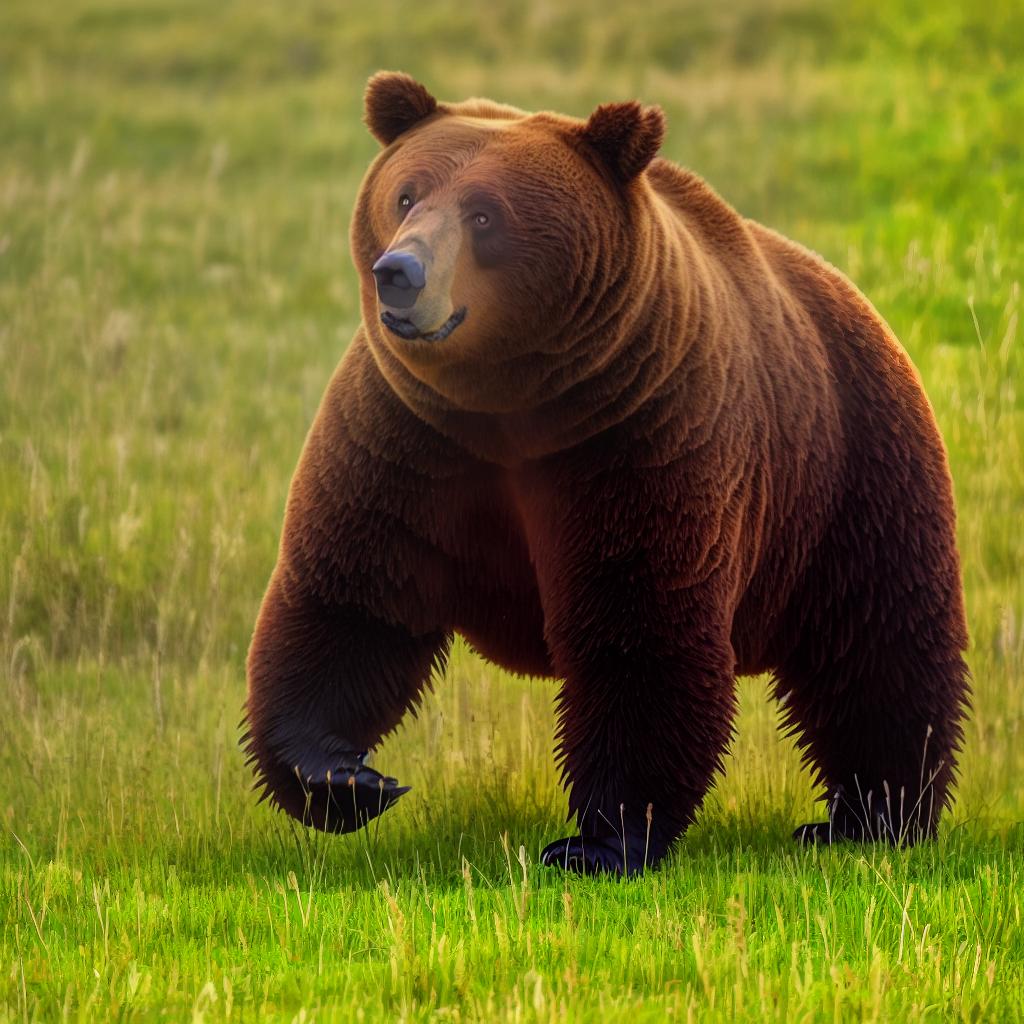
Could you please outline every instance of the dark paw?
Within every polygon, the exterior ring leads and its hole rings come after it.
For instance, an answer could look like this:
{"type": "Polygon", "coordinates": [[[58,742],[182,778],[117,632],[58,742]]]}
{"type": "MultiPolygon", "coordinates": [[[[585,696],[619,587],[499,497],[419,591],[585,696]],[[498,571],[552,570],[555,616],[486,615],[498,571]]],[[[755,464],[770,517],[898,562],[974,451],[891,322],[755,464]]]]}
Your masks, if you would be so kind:
{"type": "Polygon", "coordinates": [[[834,841],[846,839],[844,835],[833,833],[831,822],[810,823],[799,826],[793,833],[793,838],[800,842],[811,845],[820,843],[830,844],[834,841]]]}
{"type": "MultiPolygon", "coordinates": [[[[590,875],[608,873],[630,876],[642,872],[645,867],[645,852],[642,846],[638,851],[627,839],[625,850],[622,839],[616,836],[604,837],[590,837],[576,836],[556,841],[548,845],[542,852],[540,860],[543,865],[590,875]]],[[[652,866],[653,858],[648,852],[646,866],[652,866]]]]}
{"type": "Polygon", "coordinates": [[[793,839],[808,844],[823,844],[830,845],[837,842],[887,842],[893,845],[899,845],[907,839],[899,840],[891,828],[887,819],[882,816],[876,816],[866,822],[854,820],[836,820],[800,825],[793,833],[793,839]]]}
{"type": "Polygon", "coordinates": [[[896,846],[911,845],[930,834],[917,819],[901,820],[899,812],[892,809],[889,803],[873,801],[870,793],[865,800],[851,800],[841,786],[832,791],[828,803],[829,821],[801,825],[793,832],[793,839],[810,844],[830,844],[843,841],[858,842],[884,842],[896,846]]]}
{"type": "Polygon", "coordinates": [[[398,785],[397,779],[383,775],[362,763],[365,754],[359,754],[324,773],[320,778],[310,777],[300,780],[306,793],[306,805],[303,817],[304,823],[328,832],[347,833],[355,831],[393,805],[411,787],[398,785]]]}

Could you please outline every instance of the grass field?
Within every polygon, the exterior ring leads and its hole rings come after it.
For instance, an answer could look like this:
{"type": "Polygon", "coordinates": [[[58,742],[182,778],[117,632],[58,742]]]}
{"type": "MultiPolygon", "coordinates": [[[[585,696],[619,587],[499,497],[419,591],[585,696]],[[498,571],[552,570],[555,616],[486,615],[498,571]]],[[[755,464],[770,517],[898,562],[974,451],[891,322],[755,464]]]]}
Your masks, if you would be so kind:
{"type": "Polygon", "coordinates": [[[1024,1017],[1024,383],[1020,323],[1024,252],[1024,10],[1012,0],[969,6],[946,2],[653,4],[643,12],[608,0],[426,4],[168,0],[4,0],[0,23],[0,1019],[379,1021],[974,1020],[1024,1017]],[[323,387],[358,323],[357,288],[346,245],[350,207],[375,145],[360,125],[362,84],[380,66],[411,71],[443,98],[482,94],[519,105],[584,115],[596,102],[635,96],[664,105],[671,126],[664,154],[698,171],[739,209],[815,248],[855,279],[895,329],[919,367],[948,444],[957,492],[975,691],[958,801],[935,844],[905,852],[869,848],[797,849],[788,833],[814,811],[812,787],[758,680],[743,681],[739,730],[727,770],[665,869],[632,883],[566,877],[536,866],[541,845],[563,833],[565,806],[551,758],[554,685],[504,676],[461,647],[417,720],[386,741],[378,761],[415,790],[366,834],[338,839],[308,834],[254,801],[237,743],[247,641],[275,552],[288,480],[323,387]]]}

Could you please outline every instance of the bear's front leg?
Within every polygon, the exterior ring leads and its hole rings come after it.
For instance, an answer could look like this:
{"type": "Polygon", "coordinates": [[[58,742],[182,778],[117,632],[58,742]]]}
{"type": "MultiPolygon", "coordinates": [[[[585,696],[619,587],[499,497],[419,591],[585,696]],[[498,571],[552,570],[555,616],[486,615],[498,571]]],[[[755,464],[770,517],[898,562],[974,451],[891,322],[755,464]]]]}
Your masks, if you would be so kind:
{"type": "Polygon", "coordinates": [[[352,832],[391,806],[408,789],[364,764],[367,751],[395,726],[417,698],[433,669],[443,667],[451,636],[435,631],[416,636],[405,627],[381,621],[356,605],[328,603],[301,585],[289,586],[284,573],[277,572],[266,595],[250,651],[246,748],[267,798],[303,823],[328,832],[352,832]]]}
{"type": "Polygon", "coordinates": [[[364,764],[365,755],[414,707],[434,671],[442,671],[451,641],[451,537],[466,464],[452,446],[412,417],[383,381],[359,331],[333,379],[310,432],[291,486],[278,560],[261,607],[249,653],[245,745],[265,796],[302,822],[327,831],[351,832],[392,804],[406,789],[364,764]]]}
{"type": "Polygon", "coordinates": [[[546,638],[556,671],[565,681],[559,696],[558,749],[579,834],[548,845],[541,856],[545,864],[588,873],[611,872],[631,875],[659,862],[693,818],[727,749],[735,710],[734,656],[729,637],[730,558],[725,533],[702,511],[667,503],[661,489],[672,484],[654,472],[631,474],[621,471],[575,481],[569,474],[556,493],[534,483],[524,499],[545,615],[546,638]]]}
{"type": "Polygon", "coordinates": [[[677,621],[678,636],[657,635],[650,627],[656,613],[649,616],[642,595],[630,589],[637,581],[620,578],[616,591],[619,596],[618,621],[596,621],[582,614],[576,630],[559,638],[555,665],[564,666],[565,684],[559,696],[559,748],[569,789],[570,812],[577,817],[578,835],[549,844],[542,853],[542,863],[588,873],[607,872],[633,874],[658,863],[694,817],[727,748],[735,706],[732,653],[727,644],[684,621],[677,621]]]}

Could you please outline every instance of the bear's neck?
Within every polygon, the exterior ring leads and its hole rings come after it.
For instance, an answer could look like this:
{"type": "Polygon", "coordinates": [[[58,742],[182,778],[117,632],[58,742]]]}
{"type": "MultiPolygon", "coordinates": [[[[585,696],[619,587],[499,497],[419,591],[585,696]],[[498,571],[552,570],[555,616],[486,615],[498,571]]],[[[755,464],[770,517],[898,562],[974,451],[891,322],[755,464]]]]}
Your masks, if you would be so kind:
{"type": "MultiPolygon", "coordinates": [[[[671,202],[649,185],[640,196],[638,221],[647,227],[622,241],[612,274],[625,265],[627,273],[619,279],[594,283],[596,291],[616,289],[629,295],[618,302],[613,323],[615,337],[609,340],[609,321],[598,318],[597,326],[576,335],[548,376],[550,395],[525,412],[494,416],[495,432],[520,459],[538,458],[590,442],[600,443],[610,459],[618,450],[627,460],[635,457],[637,440],[646,446],[663,433],[671,418],[671,436],[704,430],[735,412],[729,382],[742,378],[753,355],[748,341],[756,310],[775,303],[773,281],[756,242],[742,218],[716,196],[696,210],[671,202]]],[[[672,458],[672,453],[651,450],[650,459],[672,458]]]]}
{"type": "MultiPolygon", "coordinates": [[[[581,324],[567,326],[573,340],[554,352],[530,353],[503,367],[502,398],[512,392],[530,397],[521,410],[484,411],[462,408],[419,380],[382,346],[375,346],[380,367],[391,386],[416,415],[477,458],[511,467],[594,441],[612,457],[632,458],[636,444],[651,445],[658,436],[702,431],[730,416],[741,396],[729,393],[730,382],[745,379],[751,357],[751,317],[772,302],[772,275],[743,219],[706,187],[689,196],[673,182],[674,191],[664,192],[647,180],[637,198],[637,221],[646,227],[618,240],[601,240],[615,255],[591,286],[607,306],[581,324]]],[[[654,447],[645,459],[672,458],[654,447]]]]}

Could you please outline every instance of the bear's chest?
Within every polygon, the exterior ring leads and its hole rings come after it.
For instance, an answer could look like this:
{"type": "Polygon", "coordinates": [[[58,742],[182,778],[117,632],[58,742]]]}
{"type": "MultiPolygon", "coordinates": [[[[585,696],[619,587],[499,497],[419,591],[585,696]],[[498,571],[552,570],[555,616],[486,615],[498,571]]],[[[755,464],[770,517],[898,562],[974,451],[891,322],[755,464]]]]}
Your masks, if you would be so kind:
{"type": "Polygon", "coordinates": [[[487,488],[465,504],[457,520],[452,521],[451,548],[456,552],[455,627],[484,658],[514,672],[537,676],[551,676],[553,672],[544,636],[544,616],[534,570],[521,524],[503,496],[487,488]]]}

